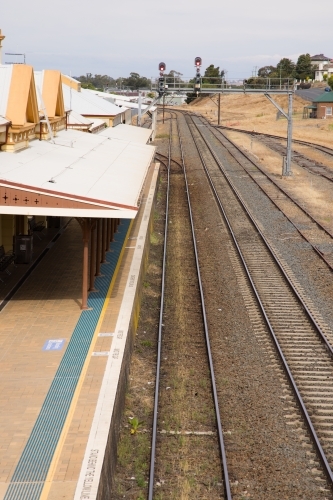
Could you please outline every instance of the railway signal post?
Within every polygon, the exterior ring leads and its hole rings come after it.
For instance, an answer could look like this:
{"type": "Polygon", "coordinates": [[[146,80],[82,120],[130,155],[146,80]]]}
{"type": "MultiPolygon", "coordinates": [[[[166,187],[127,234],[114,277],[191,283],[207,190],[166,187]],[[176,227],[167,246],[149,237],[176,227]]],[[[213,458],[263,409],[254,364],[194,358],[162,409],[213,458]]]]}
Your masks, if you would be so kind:
{"type": "Polygon", "coordinates": [[[201,89],[201,80],[200,69],[202,64],[202,60],[201,57],[196,57],[195,60],[196,74],[195,78],[195,82],[194,89],[198,97],[198,95],[201,89]]]}

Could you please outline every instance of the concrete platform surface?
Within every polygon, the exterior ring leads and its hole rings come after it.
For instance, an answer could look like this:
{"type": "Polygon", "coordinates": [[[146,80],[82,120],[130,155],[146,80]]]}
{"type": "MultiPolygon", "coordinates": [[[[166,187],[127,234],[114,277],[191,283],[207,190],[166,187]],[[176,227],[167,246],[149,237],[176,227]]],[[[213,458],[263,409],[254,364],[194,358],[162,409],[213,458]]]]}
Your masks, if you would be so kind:
{"type": "Polygon", "coordinates": [[[6,306],[0,313],[0,498],[7,500],[85,499],[104,498],[100,479],[110,454],[110,431],[120,390],[119,379],[123,384],[124,364],[128,363],[127,338],[136,327],[138,316],[138,297],[140,293],[140,282],[151,222],[152,211],[158,176],[158,166],[152,165],[144,189],[140,211],[134,222],[123,220],[107,255],[107,262],[101,266],[102,276],[95,279],[97,291],[89,294],[89,311],[81,311],[82,234],[79,224],[73,220],[6,306]]]}

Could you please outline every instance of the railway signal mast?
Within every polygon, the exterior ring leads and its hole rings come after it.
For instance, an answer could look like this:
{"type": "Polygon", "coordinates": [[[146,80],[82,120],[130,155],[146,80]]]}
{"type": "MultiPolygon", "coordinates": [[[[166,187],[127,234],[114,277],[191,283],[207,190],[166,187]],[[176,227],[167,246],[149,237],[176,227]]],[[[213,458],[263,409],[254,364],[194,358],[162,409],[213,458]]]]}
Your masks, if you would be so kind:
{"type": "Polygon", "coordinates": [[[201,80],[200,69],[202,64],[202,60],[201,57],[196,57],[194,63],[195,61],[196,72],[194,89],[198,97],[198,95],[201,89],[201,80]]]}
{"type": "Polygon", "coordinates": [[[159,67],[160,75],[158,85],[158,91],[159,97],[163,96],[165,91],[164,74],[166,67],[165,63],[161,62],[160,64],[159,62],[159,67]]]}

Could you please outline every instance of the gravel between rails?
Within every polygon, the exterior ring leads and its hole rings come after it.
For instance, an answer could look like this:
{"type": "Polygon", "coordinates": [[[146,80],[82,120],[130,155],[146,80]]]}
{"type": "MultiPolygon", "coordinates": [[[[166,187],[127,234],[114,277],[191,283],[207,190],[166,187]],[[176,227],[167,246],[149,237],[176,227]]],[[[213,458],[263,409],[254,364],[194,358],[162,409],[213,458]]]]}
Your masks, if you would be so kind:
{"type": "Polygon", "coordinates": [[[252,214],[281,259],[286,264],[290,274],[295,280],[301,295],[308,304],[318,321],[333,344],[332,328],[333,322],[333,310],[331,306],[333,295],[333,284],[332,273],[328,271],[326,264],[316,254],[308,243],[300,236],[296,230],[284,216],[272,203],[269,199],[247,175],[215,138],[208,128],[202,127],[202,131],[224,165],[234,184],[241,194],[252,214]]]}
{"type": "Polygon", "coordinates": [[[198,237],[199,255],[206,296],[208,297],[208,316],[215,358],[220,395],[223,402],[221,406],[222,421],[226,430],[226,445],[230,476],[233,483],[233,497],[237,499],[246,498],[266,499],[287,498],[333,498],[322,475],[317,470],[318,465],[313,454],[312,446],[306,440],[300,419],[294,429],[286,417],[297,412],[284,381],[283,373],[279,369],[269,343],[262,342],[256,336],[258,325],[248,311],[249,292],[245,293],[241,269],[233,269],[237,261],[225,227],[217,211],[214,199],[210,192],[191,138],[184,122],[184,118],[180,116],[178,121],[183,122],[182,133],[184,141],[192,201],[198,237]]]}

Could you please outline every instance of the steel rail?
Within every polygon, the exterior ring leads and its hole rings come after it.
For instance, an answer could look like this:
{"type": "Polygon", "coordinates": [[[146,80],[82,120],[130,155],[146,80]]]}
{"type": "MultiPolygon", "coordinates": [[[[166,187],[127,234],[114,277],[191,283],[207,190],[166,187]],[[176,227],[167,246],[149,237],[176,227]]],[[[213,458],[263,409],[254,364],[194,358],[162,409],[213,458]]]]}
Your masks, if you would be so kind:
{"type": "MultiPolygon", "coordinates": [[[[186,171],[183,148],[180,132],[178,131],[179,142],[180,146],[182,165],[177,162],[174,162],[182,168],[184,175],[188,205],[192,236],[200,294],[202,315],[204,324],[206,348],[209,362],[209,365],[216,418],[222,465],[222,473],[225,492],[226,496],[226,500],[232,500],[223,435],[223,431],[221,422],[215,378],[208,329],[207,317],[206,315],[202,282],[200,272],[198,254],[190,199],[186,171]]],[[[158,354],[157,361],[154,410],[152,440],[150,469],[148,493],[148,500],[153,500],[154,488],[154,477],[156,449],[157,426],[158,406],[159,382],[159,376],[161,361],[162,333],[162,329],[164,297],[164,290],[166,263],[166,251],[167,233],[168,217],[167,219],[168,209],[166,215],[165,241],[163,259],[161,304],[158,339],[158,354]]],[[[169,147],[168,180],[171,163],[171,134],[170,132],[169,147]]],[[[170,131],[172,130],[172,120],[170,123],[170,131]]],[[[169,181],[168,183],[168,194],[169,192],[169,181]]]]}
{"type": "MultiPolygon", "coordinates": [[[[257,299],[264,318],[273,340],[299,405],[325,472],[331,483],[331,488],[333,485],[333,473],[325,455],[302,398],[276,336],[258,292],[253,280],[251,274],[239,245],[231,224],[220,199],[201,152],[198,146],[190,126],[189,128],[194,142],[202,162],[208,179],[217,202],[228,228],[246,273],[251,284],[252,289],[257,299]]],[[[253,224],[268,250],[281,271],[287,282],[301,303],[309,318],[319,334],[320,337],[324,342],[331,355],[333,354],[333,350],[319,326],[287,275],[273,250],[246,206],[236,188],[229,177],[223,169],[218,158],[201,134],[200,130],[196,127],[207,147],[220,169],[243,209],[253,224]]],[[[193,125],[196,126],[191,117],[193,125]]]]}
{"type": "MultiPolygon", "coordinates": [[[[222,132],[219,133],[243,156],[256,168],[277,188],[293,203],[314,223],[315,223],[320,230],[324,231],[326,235],[333,239],[333,234],[318,221],[299,203],[284,189],[273,179],[267,174],[263,168],[258,165],[236,144],[229,138],[225,136],[222,132]]],[[[227,148],[225,144],[223,144],[220,138],[212,131],[214,136],[235,160],[248,174],[263,193],[270,198],[271,202],[281,211],[281,209],[277,203],[267,194],[263,188],[250,171],[248,171],[231,150],[227,148]]],[[[312,244],[310,240],[306,237],[293,221],[283,212],[285,216],[303,238],[310,244],[313,249],[327,265],[333,271],[333,265],[328,261],[323,253],[319,250],[317,246],[312,244]]],[[[209,123],[207,127],[211,127],[209,123]]]]}
{"type": "MultiPolygon", "coordinates": [[[[216,129],[223,129],[232,132],[237,132],[255,136],[261,136],[279,140],[287,141],[286,137],[271,134],[263,133],[265,132],[252,131],[244,129],[240,129],[221,125],[215,125],[209,122],[208,119],[202,116],[197,113],[189,111],[177,110],[177,112],[193,116],[197,116],[199,118],[203,120],[212,127],[216,129]]],[[[330,156],[333,156],[333,148],[316,143],[306,141],[298,139],[293,139],[292,142],[298,144],[307,146],[312,147],[321,151],[325,153],[330,156]]]]}
{"type": "Polygon", "coordinates": [[[162,278],[161,289],[160,310],[158,332],[157,357],[154,403],[152,431],[151,448],[150,465],[148,491],[148,500],[153,500],[155,468],[156,445],[157,431],[158,409],[159,398],[160,378],[161,357],[162,345],[162,329],[164,309],[165,281],[166,267],[167,245],[168,228],[169,206],[170,177],[171,155],[171,140],[172,136],[171,133],[172,121],[170,121],[170,129],[169,146],[168,151],[169,155],[167,169],[167,181],[166,204],[165,219],[164,240],[164,244],[162,266],[162,278]]]}
{"type": "Polygon", "coordinates": [[[198,281],[200,293],[202,314],[204,326],[206,346],[209,364],[215,411],[220,451],[222,462],[222,471],[224,482],[225,495],[227,500],[232,500],[230,484],[228,470],[226,452],[224,443],[223,432],[218,399],[213,360],[211,349],[208,325],[205,304],[203,288],[200,270],[199,260],[195,233],[193,217],[188,183],[187,178],[183,147],[180,132],[179,133],[179,137],[182,161],[186,188],[186,192],[191,226],[193,245],[195,257],[198,281]]]}
{"type": "MultiPolygon", "coordinates": [[[[177,161],[171,158],[171,161],[181,168],[181,169],[183,168],[181,164],[177,161]]],[[[167,156],[162,154],[158,152],[157,153],[156,151],[155,156],[157,155],[162,157],[166,159],[168,159],[168,157],[167,156]]]]}
{"type": "MultiPolygon", "coordinates": [[[[285,141],[288,139],[285,137],[271,134],[267,134],[262,132],[251,131],[243,129],[237,129],[230,127],[218,125],[209,124],[213,127],[217,129],[222,129],[230,131],[237,132],[257,136],[261,136],[285,141]]],[[[305,141],[298,139],[293,139],[293,143],[312,147],[321,151],[325,153],[330,156],[333,156],[333,149],[323,145],[316,143],[305,141]]]]}
{"type": "MultiPolygon", "coordinates": [[[[247,207],[240,194],[227,173],[224,169],[219,159],[214,151],[208,142],[203,136],[200,130],[197,128],[198,132],[202,138],[205,143],[207,148],[210,152],[222,173],[242,206],[263,240],[268,250],[271,254],[297,298],[301,302],[303,307],[307,313],[311,321],[332,357],[333,357],[333,348],[327,340],[325,335],[322,331],[320,327],[290,279],[283,267],[275,252],[247,207]]],[[[192,121],[195,127],[196,126],[194,122],[192,121]]]]}

